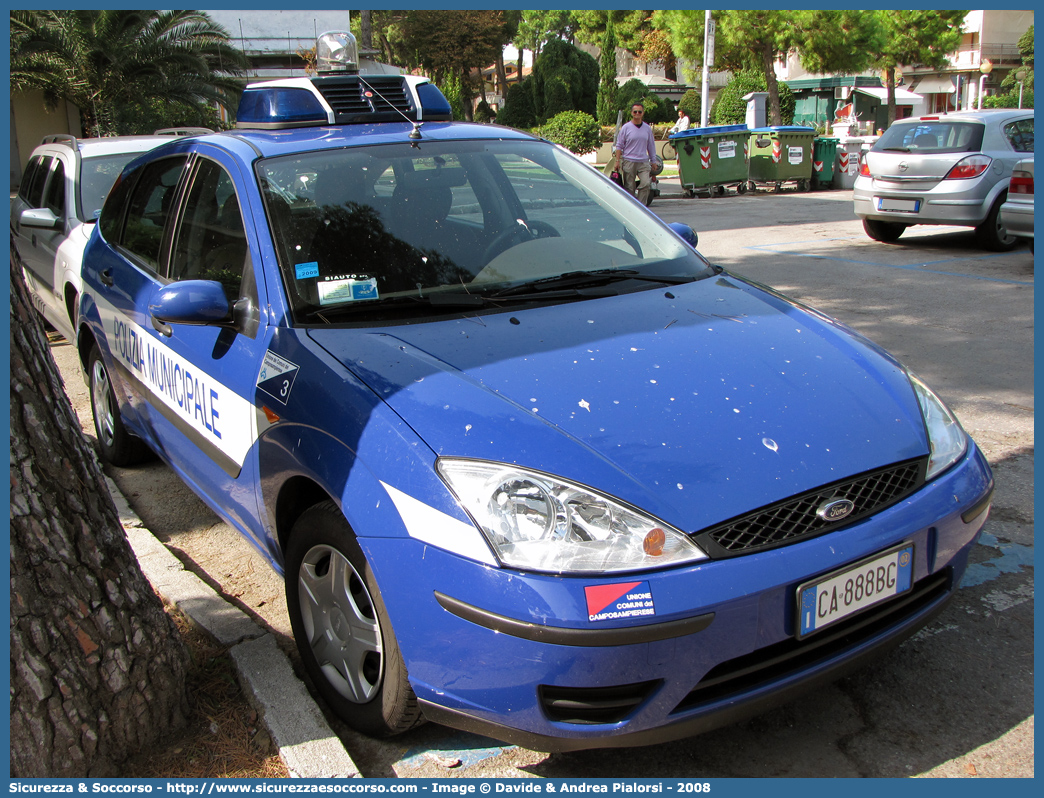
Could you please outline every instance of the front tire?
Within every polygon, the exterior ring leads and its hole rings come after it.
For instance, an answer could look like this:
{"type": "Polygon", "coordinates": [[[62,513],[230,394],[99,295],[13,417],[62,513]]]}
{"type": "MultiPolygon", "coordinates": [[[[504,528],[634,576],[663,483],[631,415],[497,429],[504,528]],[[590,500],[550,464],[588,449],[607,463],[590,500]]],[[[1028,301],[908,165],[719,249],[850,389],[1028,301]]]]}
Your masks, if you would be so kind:
{"type": "Polygon", "coordinates": [[[98,346],[94,345],[89,356],[88,368],[91,404],[95,431],[102,460],[118,467],[133,465],[148,458],[151,453],[146,444],[128,431],[123,423],[113,388],[98,346]]]}
{"type": "Polygon", "coordinates": [[[294,525],[287,550],[285,586],[288,612],[297,646],[307,672],[322,696],[346,723],[359,732],[375,737],[388,737],[408,731],[423,720],[376,581],[355,536],[336,504],[329,500],[307,510],[294,525]]]}
{"type": "Polygon", "coordinates": [[[907,225],[901,223],[889,222],[867,219],[862,222],[864,230],[868,237],[876,241],[891,243],[898,240],[907,227],[907,225]]]}
{"type": "Polygon", "coordinates": [[[999,220],[1000,208],[1006,198],[1006,193],[1002,193],[994,203],[985,221],[976,228],[976,233],[981,246],[992,251],[1004,252],[1014,249],[1018,243],[1018,238],[1008,233],[1006,229],[999,220]]]}

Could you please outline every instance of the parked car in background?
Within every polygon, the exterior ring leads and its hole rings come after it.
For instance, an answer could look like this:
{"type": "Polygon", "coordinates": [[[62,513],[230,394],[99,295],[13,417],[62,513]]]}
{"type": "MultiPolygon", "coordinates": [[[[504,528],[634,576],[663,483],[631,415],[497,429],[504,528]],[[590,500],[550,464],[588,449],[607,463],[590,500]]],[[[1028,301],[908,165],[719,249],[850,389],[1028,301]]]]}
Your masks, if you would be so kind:
{"type": "Polygon", "coordinates": [[[896,359],[836,321],[705,261],[690,227],[670,227],[609,180],[561,147],[507,127],[453,122],[449,102],[425,77],[343,72],[246,86],[233,132],[169,143],[130,163],[110,193],[85,253],[77,346],[88,380],[100,452],[109,462],[130,464],[149,446],[284,576],[290,621],[306,673],[330,707],[355,729],[379,737],[407,731],[423,718],[545,751],[658,743],[735,721],[833,679],[920,629],[954,596],[991,506],[990,465],[941,399],[896,359]]]}
{"type": "Polygon", "coordinates": [[[35,307],[62,335],[71,341],[80,290],[80,270],[82,254],[106,195],[118,175],[133,158],[169,140],[171,136],[193,135],[212,132],[203,128],[170,128],[148,135],[80,139],[68,134],[46,135],[28,161],[17,195],[11,202],[11,225],[13,253],[19,260],[35,307]]]}
{"type": "Polygon", "coordinates": [[[1006,201],[1001,205],[1000,222],[1011,235],[1028,240],[1031,253],[1034,248],[1034,159],[1030,157],[1019,161],[1014,167],[1009,185],[1006,201]]]}
{"type": "Polygon", "coordinates": [[[911,224],[974,226],[982,247],[1000,252],[1014,247],[1018,240],[1005,229],[999,217],[1014,165],[1033,151],[1034,118],[1032,110],[1003,109],[982,111],[967,111],[899,120],[889,127],[870,149],[860,154],[860,169],[853,188],[855,213],[861,218],[867,235],[878,241],[895,242],[911,224]]]}

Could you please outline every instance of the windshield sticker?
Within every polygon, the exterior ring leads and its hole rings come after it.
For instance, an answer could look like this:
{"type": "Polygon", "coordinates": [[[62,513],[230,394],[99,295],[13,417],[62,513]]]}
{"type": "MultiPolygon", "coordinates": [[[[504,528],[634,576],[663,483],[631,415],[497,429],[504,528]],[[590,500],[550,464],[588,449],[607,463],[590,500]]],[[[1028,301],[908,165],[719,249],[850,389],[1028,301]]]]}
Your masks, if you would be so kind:
{"type": "Polygon", "coordinates": [[[300,367],[282,358],[271,351],[267,351],[256,383],[256,387],[286,406],[300,367]]]}
{"type": "Polygon", "coordinates": [[[317,283],[320,304],[325,305],[339,303],[379,299],[376,278],[357,275],[351,276],[342,276],[322,281],[317,283]]]}
{"type": "Polygon", "coordinates": [[[652,616],[656,614],[649,581],[610,584],[585,587],[585,592],[590,622],[652,616]]]}
{"type": "Polygon", "coordinates": [[[314,261],[312,262],[297,264],[296,263],[295,268],[296,279],[300,280],[319,277],[320,272],[319,271],[318,262],[314,261]]]}

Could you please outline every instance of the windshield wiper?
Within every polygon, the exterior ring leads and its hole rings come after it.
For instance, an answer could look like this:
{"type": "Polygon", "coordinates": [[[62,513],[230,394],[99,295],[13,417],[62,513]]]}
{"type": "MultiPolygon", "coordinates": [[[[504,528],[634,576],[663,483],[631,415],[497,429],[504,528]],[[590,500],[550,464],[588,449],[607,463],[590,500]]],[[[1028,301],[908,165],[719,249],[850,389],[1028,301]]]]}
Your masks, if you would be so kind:
{"type": "Polygon", "coordinates": [[[663,275],[646,274],[633,269],[603,269],[588,271],[575,271],[525,282],[490,294],[491,299],[575,287],[605,285],[614,282],[629,280],[647,281],[675,285],[691,282],[698,278],[693,276],[663,275]]]}

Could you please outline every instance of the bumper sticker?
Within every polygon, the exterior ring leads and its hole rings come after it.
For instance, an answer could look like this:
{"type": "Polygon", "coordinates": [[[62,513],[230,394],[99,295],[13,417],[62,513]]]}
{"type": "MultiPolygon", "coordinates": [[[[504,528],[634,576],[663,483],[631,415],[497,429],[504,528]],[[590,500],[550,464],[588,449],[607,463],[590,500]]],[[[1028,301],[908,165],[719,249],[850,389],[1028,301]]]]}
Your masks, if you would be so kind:
{"type": "Polygon", "coordinates": [[[585,593],[590,622],[653,616],[655,615],[655,608],[650,586],[648,581],[641,581],[592,586],[585,587],[585,593]]]}

